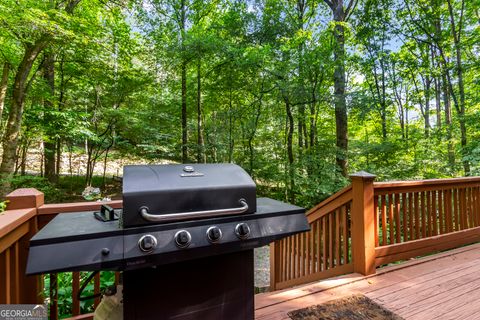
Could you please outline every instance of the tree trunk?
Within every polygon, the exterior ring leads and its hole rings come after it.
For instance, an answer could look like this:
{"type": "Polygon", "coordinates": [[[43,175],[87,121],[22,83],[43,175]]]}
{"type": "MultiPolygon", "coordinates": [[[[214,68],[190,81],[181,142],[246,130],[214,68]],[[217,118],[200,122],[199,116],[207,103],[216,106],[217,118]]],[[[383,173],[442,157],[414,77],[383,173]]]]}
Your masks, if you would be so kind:
{"type": "Polygon", "coordinates": [[[44,170],[45,176],[50,182],[56,182],[56,166],[55,161],[56,157],[55,155],[56,143],[53,132],[54,128],[50,125],[53,120],[51,114],[54,108],[53,98],[55,93],[54,53],[48,51],[45,55],[43,66],[44,74],[44,78],[48,88],[48,97],[44,101],[44,112],[45,132],[46,138],[44,141],[44,152],[45,166],[44,170]]]}
{"type": "Polygon", "coordinates": [[[229,91],[229,105],[228,116],[229,130],[228,139],[229,143],[228,156],[228,162],[231,163],[233,162],[233,151],[234,147],[233,128],[233,111],[232,92],[232,88],[230,88],[229,91]]]}
{"type": "Polygon", "coordinates": [[[337,0],[336,6],[333,10],[333,15],[335,23],[335,27],[333,32],[335,40],[334,51],[335,68],[334,71],[334,97],[336,128],[336,145],[337,149],[336,154],[336,162],[342,175],[347,177],[348,173],[348,154],[348,128],[347,109],[345,93],[346,82],[345,69],[345,39],[343,22],[345,22],[345,14],[342,0],[337,0]]]}
{"type": "MultiPolygon", "coordinates": [[[[438,130],[440,130],[442,126],[441,109],[441,94],[440,77],[436,74],[433,79],[434,80],[435,94],[436,117],[436,126],[438,130]]],[[[439,68],[438,63],[436,60],[436,50],[432,45],[431,47],[431,63],[433,68],[439,68]]]]}
{"type": "Polygon", "coordinates": [[[22,156],[20,168],[21,175],[24,176],[26,173],[26,164],[28,152],[28,150],[30,143],[26,142],[24,146],[22,146],[22,156]]]}
{"type": "Polygon", "coordinates": [[[441,110],[441,96],[440,83],[440,79],[437,77],[435,77],[434,82],[435,90],[435,94],[436,114],[436,125],[438,129],[441,129],[442,125],[441,110]]]}
{"type": "Polygon", "coordinates": [[[61,168],[61,154],[62,156],[61,147],[61,139],[59,138],[57,138],[56,145],[56,166],[55,170],[57,179],[58,182],[58,178],[60,174],[61,168]]]}
{"type": "Polygon", "coordinates": [[[186,60],[184,56],[186,54],[185,50],[185,46],[186,18],[186,7],[185,0],[181,0],[181,6],[180,11],[181,18],[180,25],[182,54],[181,73],[181,107],[182,129],[182,162],[184,163],[188,162],[188,143],[187,120],[187,64],[186,60]]]}
{"type": "Polygon", "coordinates": [[[182,99],[181,106],[182,128],[182,162],[184,163],[188,162],[188,145],[187,147],[188,142],[187,121],[187,106],[186,101],[187,97],[186,70],[186,63],[182,62],[181,80],[182,84],[182,94],[181,92],[182,99]]]}
{"type": "Polygon", "coordinates": [[[315,120],[316,112],[316,102],[314,101],[313,100],[310,104],[310,109],[309,107],[310,113],[309,117],[310,121],[310,129],[309,134],[310,144],[310,148],[312,148],[315,146],[316,138],[316,118],[315,120]]]}
{"type": "Polygon", "coordinates": [[[457,111],[459,118],[461,137],[461,141],[464,172],[466,176],[470,175],[470,163],[466,158],[467,134],[466,130],[465,107],[465,94],[463,74],[462,56],[461,45],[462,20],[464,8],[464,0],[461,1],[461,7],[460,20],[458,24],[458,35],[457,32],[457,27],[455,22],[454,11],[453,6],[452,8],[451,0],[447,0],[448,7],[449,11],[450,21],[454,43],[456,58],[456,67],[458,82],[459,103],[459,107],[457,111]]]}
{"type": "MultiPolygon", "coordinates": [[[[301,102],[299,106],[298,119],[298,138],[299,156],[302,157],[302,150],[308,148],[308,139],[306,134],[305,113],[305,104],[301,102]]],[[[304,44],[300,43],[298,46],[298,83],[300,95],[300,100],[303,101],[305,99],[304,76],[304,63],[303,59],[304,49],[304,44]]],[[[298,30],[303,33],[304,29],[304,18],[306,6],[305,0],[297,0],[296,8],[297,14],[297,26],[298,30]]]]}
{"type": "Polygon", "coordinates": [[[21,125],[27,86],[27,80],[33,65],[39,54],[46,46],[48,42],[47,38],[42,37],[34,43],[27,46],[22,60],[17,70],[13,87],[12,103],[3,139],[3,157],[0,166],[0,198],[2,198],[10,191],[10,180],[14,170],[16,151],[19,139],[21,125]]]}
{"type": "Polygon", "coordinates": [[[288,201],[295,203],[295,181],[294,176],[295,172],[294,165],[293,142],[294,124],[294,118],[292,114],[290,103],[288,98],[284,98],[285,102],[287,121],[288,126],[287,127],[287,153],[289,169],[288,168],[289,176],[289,185],[287,189],[288,201]]]}
{"type": "Polygon", "coordinates": [[[197,63],[197,163],[206,163],[206,158],[204,142],[203,131],[202,115],[201,96],[201,63],[200,58],[197,63]]]}
{"type": "Polygon", "coordinates": [[[455,162],[455,156],[453,143],[452,138],[452,127],[451,108],[451,104],[449,90],[447,82],[447,78],[444,73],[442,81],[444,106],[445,117],[445,121],[447,133],[447,142],[448,162],[449,166],[452,172],[454,170],[455,162]]]}
{"type": "Polygon", "coordinates": [[[103,167],[102,185],[102,189],[105,189],[106,183],[106,172],[108,157],[109,152],[110,148],[107,148],[105,153],[103,167]]]}
{"type": "Polygon", "coordinates": [[[254,125],[254,127],[248,139],[249,159],[249,173],[254,179],[254,148],[253,143],[261,114],[262,99],[262,95],[259,100],[259,104],[257,110],[254,125]]]}
{"type": "Polygon", "coordinates": [[[430,92],[431,80],[428,74],[425,78],[425,85],[424,89],[425,101],[425,109],[424,114],[425,126],[425,137],[429,138],[430,124],[430,92]]]}
{"type": "Polygon", "coordinates": [[[6,94],[8,86],[8,78],[10,67],[9,63],[5,62],[3,66],[3,70],[2,75],[0,82],[0,128],[1,130],[2,119],[5,102],[6,94]]]}

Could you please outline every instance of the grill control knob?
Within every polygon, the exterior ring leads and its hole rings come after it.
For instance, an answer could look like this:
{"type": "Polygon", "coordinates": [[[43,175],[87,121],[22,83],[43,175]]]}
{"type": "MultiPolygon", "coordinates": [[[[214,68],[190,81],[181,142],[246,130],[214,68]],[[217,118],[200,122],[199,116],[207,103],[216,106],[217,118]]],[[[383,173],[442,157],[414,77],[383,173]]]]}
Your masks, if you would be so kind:
{"type": "Polygon", "coordinates": [[[206,234],[209,241],[209,242],[214,243],[218,242],[222,237],[222,232],[220,228],[216,226],[213,226],[208,228],[206,234]]]}
{"type": "Polygon", "coordinates": [[[250,227],[245,223],[238,223],[235,228],[235,232],[238,238],[243,239],[245,239],[249,237],[250,231],[250,227]]]}
{"type": "Polygon", "coordinates": [[[185,248],[189,246],[191,242],[191,236],[189,232],[185,230],[181,230],[177,232],[174,237],[176,245],[180,248],[185,248]]]}
{"type": "Polygon", "coordinates": [[[154,249],[157,245],[157,241],[155,237],[151,235],[147,234],[149,235],[145,235],[140,238],[138,244],[141,251],[146,252],[150,252],[154,250],[154,249]]]}

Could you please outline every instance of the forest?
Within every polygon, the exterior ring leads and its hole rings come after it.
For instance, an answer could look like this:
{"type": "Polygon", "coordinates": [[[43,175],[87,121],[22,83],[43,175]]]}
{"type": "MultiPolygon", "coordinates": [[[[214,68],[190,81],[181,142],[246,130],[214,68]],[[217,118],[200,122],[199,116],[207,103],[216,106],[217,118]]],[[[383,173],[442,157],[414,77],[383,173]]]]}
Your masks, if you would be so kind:
{"type": "Polygon", "coordinates": [[[78,174],[71,164],[72,157],[80,157],[82,187],[95,185],[95,172],[106,169],[114,159],[125,159],[124,164],[137,158],[146,163],[207,163],[230,162],[239,164],[255,179],[260,194],[310,207],[348,183],[348,175],[361,170],[377,175],[377,181],[480,175],[480,0],[91,0],[1,0],[0,5],[0,131],[2,138],[0,173],[0,199],[15,187],[22,186],[20,177],[33,176],[37,185],[55,187],[62,176],[78,174]],[[39,154],[31,171],[27,166],[33,154],[39,154]]]}

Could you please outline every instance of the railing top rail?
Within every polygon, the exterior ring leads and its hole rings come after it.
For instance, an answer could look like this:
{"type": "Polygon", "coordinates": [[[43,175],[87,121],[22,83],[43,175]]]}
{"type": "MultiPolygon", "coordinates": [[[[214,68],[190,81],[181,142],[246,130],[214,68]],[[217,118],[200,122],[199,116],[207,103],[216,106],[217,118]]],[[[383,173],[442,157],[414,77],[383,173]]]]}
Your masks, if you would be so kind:
{"type": "Polygon", "coordinates": [[[309,210],[307,211],[306,215],[308,216],[319,210],[321,208],[336,200],[337,199],[348,192],[351,191],[352,187],[351,185],[348,185],[333,195],[329,197],[315,206],[309,210]]]}
{"type": "Polygon", "coordinates": [[[33,217],[36,213],[36,208],[29,208],[27,209],[20,209],[8,210],[0,214],[0,239],[14,230],[19,227],[33,217]]]}
{"type": "Polygon", "coordinates": [[[102,204],[107,204],[114,208],[122,208],[122,200],[114,200],[112,201],[102,202],[98,201],[84,202],[66,203],[50,204],[44,204],[38,208],[38,214],[41,215],[63,213],[81,211],[87,211],[98,210],[102,204]]]}
{"type": "Polygon", "coordinates": [[[480,177],[463,177],[459,178],[433,179],[422,180],[402,181],[374,182],[374,186],[375,190],[384,189],[399,189],[403,188],[429,186],[447,186],[467,184],[473,184],[477,183],[480,184],[480,177]]]}

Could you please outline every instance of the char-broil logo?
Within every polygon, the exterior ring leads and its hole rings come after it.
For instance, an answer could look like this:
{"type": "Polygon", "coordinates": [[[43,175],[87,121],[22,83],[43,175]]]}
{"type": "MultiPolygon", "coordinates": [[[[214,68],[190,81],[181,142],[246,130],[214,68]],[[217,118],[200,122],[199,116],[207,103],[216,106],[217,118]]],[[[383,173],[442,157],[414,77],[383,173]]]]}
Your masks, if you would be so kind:
{"type": "Polygon", "coordinates": [[[47,320],[48,316],[47,308],[45,305],[23,304],[12,304],[8,305],[0,305],[0,320],[47,320]]]}

